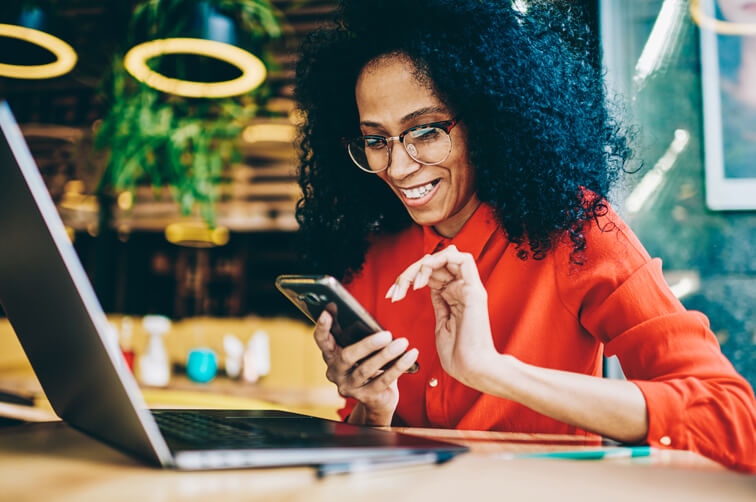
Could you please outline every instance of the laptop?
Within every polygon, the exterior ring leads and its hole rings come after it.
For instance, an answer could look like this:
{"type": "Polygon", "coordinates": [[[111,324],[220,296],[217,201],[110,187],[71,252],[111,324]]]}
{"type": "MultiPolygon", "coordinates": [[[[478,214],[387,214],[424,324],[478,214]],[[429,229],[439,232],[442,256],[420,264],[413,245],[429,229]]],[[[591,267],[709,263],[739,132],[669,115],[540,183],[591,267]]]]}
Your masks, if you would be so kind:
{"type": "Polygon", "coordinates": [[[282,411],[264,410],[149,410],[135,380],[121,360],[122,355],[107,339],[107,319],[70,241],[54,204],[7,103],[2,101],[0,107],[0,302],[55,412],[68,424],[90,436],[150,464],[167,468],[195,470],[246,467],[266,467],[375,461],[397,457],[434,454],[439,463],[467,450],[463,447],[433,440],[282,411]]]}

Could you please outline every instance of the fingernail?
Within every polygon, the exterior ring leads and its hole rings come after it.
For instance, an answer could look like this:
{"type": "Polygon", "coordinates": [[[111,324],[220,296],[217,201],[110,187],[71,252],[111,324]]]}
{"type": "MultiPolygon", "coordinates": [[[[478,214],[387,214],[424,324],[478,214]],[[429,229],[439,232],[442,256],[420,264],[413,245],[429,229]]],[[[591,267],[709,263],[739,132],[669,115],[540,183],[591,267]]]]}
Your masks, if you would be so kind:
{"type": "Polygon", "coordinates": [[[318,318],[318,322],[321,323],[325,322],[326,316],[326,310],[322,311],[318,318]]]}
{"type": "Polygon", "coordinates": [[[402,292],[400,288],[395,288],[397,289],[393,292],[391,300],[393,302],[395,302],[401,299],[403,296],[402,292]]]}
{"type": "Polygon", "coordinates": [[[412,359],[416,358],[419,352],[418,349],[414,348],[405,353],[402,357],[402,360],[407,361],[414,360],[412,359]]]}
{"type": "Polygon", "coordinates": [[[392,337],[391,333],[385,331],[376,334],[373,339],[373,345],[377,347],[381,347],[385,345],[391,341],[392,337]]]}
{"type": "Polygon", "coordinates": [[[387,292],[385,296],[386,299],[390,298],[393,294],[393,293],[396,288],[396,284],[392,284],[392,285],[387,292]]]}
{"type": "Polygon", "coordinates": [[[407,339],[403,338],[393,341],[392,344],[388,348],[389,353],[393,355],[397,355],[403,352],[407,347],[409,343],[407,339]]]}

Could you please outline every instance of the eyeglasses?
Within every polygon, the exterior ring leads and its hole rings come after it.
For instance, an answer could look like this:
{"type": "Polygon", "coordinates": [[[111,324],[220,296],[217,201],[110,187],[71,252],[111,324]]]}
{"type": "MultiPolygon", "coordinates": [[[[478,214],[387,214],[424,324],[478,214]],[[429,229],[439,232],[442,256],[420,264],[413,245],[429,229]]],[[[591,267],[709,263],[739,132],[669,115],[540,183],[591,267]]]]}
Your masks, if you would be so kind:
{"type": "Polygon", "coordinates": [[[377,173],[385,170],[390,166],[392,149],[388,146],[390,141],[399,141],[412,159],[424,165],[435,165],[445,161],[451,152],[452,146],[450,132],[459,121],[458,117],[453,119],[425,124],[412,127],[404,131],[397,136],[389,137],[377,135],[366,135],[344,140],[350,157],[359,168],[366,172],[377,173]]]}

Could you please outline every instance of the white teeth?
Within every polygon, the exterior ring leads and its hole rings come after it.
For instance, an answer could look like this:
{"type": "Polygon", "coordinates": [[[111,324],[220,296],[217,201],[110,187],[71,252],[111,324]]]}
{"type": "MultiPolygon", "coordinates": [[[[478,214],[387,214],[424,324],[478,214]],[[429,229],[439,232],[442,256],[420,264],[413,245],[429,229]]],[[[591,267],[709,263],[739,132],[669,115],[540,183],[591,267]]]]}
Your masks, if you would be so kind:
{"type": "Polygon", "coordinates": [[[420,198],[424,196],[432,190],[434,186],[432,182],[423,186],[415,188],[409,189],[401,189],[401,191],[407,198],[412,199],[416,199],[420,198]]]}

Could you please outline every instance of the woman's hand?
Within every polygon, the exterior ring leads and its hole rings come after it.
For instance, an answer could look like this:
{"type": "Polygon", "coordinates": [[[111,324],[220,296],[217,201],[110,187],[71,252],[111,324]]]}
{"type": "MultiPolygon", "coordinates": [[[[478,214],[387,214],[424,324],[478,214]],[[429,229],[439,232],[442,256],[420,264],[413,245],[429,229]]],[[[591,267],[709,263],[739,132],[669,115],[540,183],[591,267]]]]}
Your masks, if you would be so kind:
{"type": "Polygon", "coordinates": [[[352,345],[343,348],[338,345],[330,331],[333,319],[329,313],[324,311],[319,318],[315,328],[314,337],[328,367],[326,374],[327,379],[336,384],[340,395],[344,397],[355,398],[363,407],[352,414],[359,415],[357,422],[373,425],[390,425],[399,397],[397,382],[398,377],[411,367],[417,358],[418,353],[417,349],[409,350],[387,369],[381,370],[385,365],[400,356],[407,349],[409,341],[405,338],[393,340],[390,332],[384,331],[375,333],[352,345]]]}
{"type": "Polygon", "coordinates": [[[499,355],[494,347],[490,326],[487,302],[487,293],[482,283],[473,257],[468,253],[462,253],[452,245],[435,254],[427,255],[407,268],[396,280],[385,296],[395,302],[404,298],[410,286],[417,290],[428,285],[436,320],[435,328],[437,351],[444,370],[453,377],[469,386],[478,387],[480,378],[485,378],[499,355]]]}
{"type": "Polygon", "coordinates": [[[493,343],[488,314],[486,291],[481,282],[473,257],[466,253],[461,253],[452,245],[438,253],[426,256],[406,269],[398,278],[387,294],[394,302],[403,299],[411,285],[416,289],[429,285],[436,321],[436,342],[440,360],[445,371],[466,385],[492,395],[515,401],[537,412],[574,426],[625,442],[636,442],[644,439],[648,433],[648,415],[645,399],[639,388],[633,382],[598,378],[587,375],[533,366],[522,362],[507,354],[498,354],[493,343]]]}

